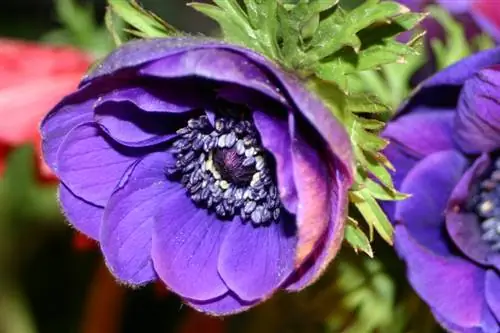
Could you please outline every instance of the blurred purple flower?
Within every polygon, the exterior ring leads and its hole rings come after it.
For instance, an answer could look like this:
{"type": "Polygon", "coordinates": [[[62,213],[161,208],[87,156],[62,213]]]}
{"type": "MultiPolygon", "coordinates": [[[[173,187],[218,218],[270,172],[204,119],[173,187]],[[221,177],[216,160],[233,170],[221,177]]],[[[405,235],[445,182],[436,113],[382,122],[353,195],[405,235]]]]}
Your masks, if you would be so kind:
{"type": "Polygon", "coordinates": [[[134,286],[158,279],[197,310],[220,315],[242,311],[268,298],[278,289],[299,290],[316,280],[340,248],[347,207],[347,192],[352,180],[352,161],[350,141],[345,131],[324,105],[307,90],[299,80],[281,70],[273,63],[250,50],[213,41],[185,38],[140,40],[126,44],[111,54],[84,79],[78,90],[64,99],[50,112],[41,125],[45,160],[62,182],[59,193],[61,205],[71,224],[78,230],[99,242],[109,268],[120,281],[134,286]]]}
{"type": "MultiPolygon", "coordinates": [[[[464,26],[467,35],[470,39],[482,31],[491,35],[495,40],[500,41],[500,11],[498,8],[498,2],[494,0],[404,0],[400,0],[400,2],[405,5],[413,11],[424,11],[427,6],[433,4],[437,4],[446,9],[456,17],[464,26]]],[[[422,23],[427,33],[427,39],[437,38],[444,39],[444,33],[441,27],[432,19],[428,18],[422,23]]]]}
{"type": "Polygon", "coordinates": [[[476,54],[438,73],[423,83],[418,90],[401,109],[396,119],[389,124],[384,133],[391,141],[386,153],[397,170],[394,179],[397,187],[403,192],[412,194],[411,199],[386,206],[386,210],[395,223],[395,242],[397,251],[406,262],[409,280],[417,292],[429,305],[438,321],[445,327],[454,332],[500,332],[500,310],[500,156],[500,47],[476,54]]]}

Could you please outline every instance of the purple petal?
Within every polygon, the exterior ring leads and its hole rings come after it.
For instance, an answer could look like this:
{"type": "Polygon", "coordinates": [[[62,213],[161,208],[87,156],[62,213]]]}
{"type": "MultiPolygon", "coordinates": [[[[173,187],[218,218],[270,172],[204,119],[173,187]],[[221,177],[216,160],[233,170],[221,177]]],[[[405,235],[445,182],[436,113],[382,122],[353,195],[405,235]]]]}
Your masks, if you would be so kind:
{"type": "Polygon", "coordinates": [[[344,221],[347,217],[348,197],[348,191],[350,184],[341,173],[337,170],[336,184],[330,194],[331,200],[331,208],[330,219],[328,224],[328,228],[320,239],[313,252],[302,265],[298,267],[296,272],[287,283],[287,290],[294,291],[298,291],[306,287],[318,279],[325,270],[328,265],[337,253],[342,243],[344,231],[344,221]]]}
{"type": "Polygon", "coordinates": [[[67,219],[78,231],[95,240],[99,240],[99,233],[102,217],[104,212],[104,208],[85,201],[82,199],[76,196],[62,183],[59,186],[58,196],[61,207],[67,219]]]}
{"type": "Polygon", "coordinates": [[[220,82],[234,83],[262,93],[278,101],[287,107],[289,103],[285,97],[292,101],[294,105],[317,130],[325,140],[332,155],[338,158],[340,166],[351,183],[354,169],[352,152],[349,138],[344,128],[332,115],[326,106],[309,91],[305,88],[299,79],[286,73],[266,58],[248,49],[210,40],[183,38],[167,38],[136,41],[124,45],[109,56],[85,79],[84,83],[104,77],[114,72],[134,68],[149,63],[139,71],[144,74],[171,78],[175,77],[196,76],[220,82]],[[278,85],[273,85],[274,80],[278,85]]]}
{"type": "Polygon", "coordinates": [[[199,311],[212,315],[217,316],[229,315],[238,313],[242,312],[255,305],[256,303],[245,302],[239,299],[237,296],[230,292],[213,299],[206,301],[186,300],[188,305],[199,311]]]}
{"type": "Polygon", "coordinates": [[[176,136],[175,131],[185,124],[185,118],[158,112],[152,113],[146,113],[131,102],[108,102],[104,100],[96,106],[95,121],[99,124],[103,131],[116,141],[123,145],[134,147],[149,146],[168,141],[176,136]]]}
{"type": "Polygon", "coordinates": [[[500,63],[500,48],[496,48],[490,49],[477,53],[458,62],[450,66],[439,72],[431,78],[425,81],[422,88],[426,88],[441,85],[461,85],[473,75],[481,69],[500,63]]]}
{"type": "Polygon", "coordinates": [[[93,105],[94,105],[97,99],[90,99],[85,101],[67,105],[63,104],[64,100],[50,112],[48,114],[43,120],[41,124],[40,130],[42,138],[42,145],[43,157],[48,166],[58,175],[57,158],[57,153],[60,146],[65,137],[71,129],[81,124],[92,120],[93,105]]]}
{"type": "Polygon", "coordinates": [[[395,231],[395,240],[396,248],[407,264],[407,274],[411,284],[424,301],[432,308],[442,315],[445,320],[461,327],[476,327],[481,326],[485,317],[484,309],[486,305],[484,297],[485,285],[485,271],[480,267],[458,257],[442,257],[433,253],[413,239],[405,226],[397,225],[395,231]]]}
{"type": "Polygon", "coordinates": [[[395,214],[395,221],[403,224],[414,239],[422,246],[438,254],[446,256],[451,255],[445,228],[445,210],[452,191],[466,170],[467,160],[456,151],[444,151],[430,155],[418,163],[408,174],[401,186],[401,192],[413,194],[410,198],[396,203],[395,214]]]}
{"type": "Polygon", "coordinates": [[[221,245],[232,222],[219,220],[215,214],[209,213],[206,209],[198,208],[187,195],[184,189],[180,189],[161,202],[158,213],[155,218],[153,235],[152,252],[153,263],[156,271],[167,287],[182,297],[201,301],[219,297],[229,290],[217,272],[217,264],[221,245]]]}
{"type": "Polygon", "coordinates": [[[491,162],[487,154],[483,154],[465,173],[454,189],[449,200],[449,205],[446,215],[446,226],[448,233],[454,242],[462,252],[472,260],[482,264],[494,264],[496,258],[500,260],[499,256],[492,251],[488,243],[481,239],[482,232],[478,218],[476,214],[463,211],[474,185],[489,166],[491,162]],[[488,261],[493,259],[493,263],[488,261]]]}
{"type": "Polygon", "coordinates": [[[421,111],[417,113],[412,113],[400,117],[389,123],[384,131],[383,135],[391,140],[400,144],[406,148],[410,154],[417,156],[426,156],[437,151],[454,149],[455,145],[453,141],[453,128],[455,116],[455,111],[437,111],[423,112],[421,111]]]}
{"type": "Polygon", "coordinates": [[[254,301],[266,298],[274,292],[292,272],[294,267],[294,256],[297,239],[295,234],[293,217],[283,213],[280,223],[272,223],[268,226],[255,227],[252,223],[241,223],[234,221],[221,247],[218,264],[218,270],[226,285],[240,298],[246,301],[254,301]]]}
{"type": "Polygon", "coordinates": [[[454,323],[447,321],[443,316],[439,314],[434,310],[432,310],[433,313],[436,320],[447,332],[466,333],[485,333],[485,331],[480,327],[469,327],[467,328],[459,326],[454,323]]]}
{"type": "Polygon", "coordinates": [[[483,51],[466,58],[440,71],[436,74],[422,83],[416,92],[400,109],[399,114],[404,114],[410,111],[415,112],[420,110],[437,109],[445,109],[455,108],[462,85],[472,76],[480,70],[486,67],[500,63],[500,48],[496,48],[483,51]]]}
{"type": "MultiPolygon", "coordinates": [[[[487,302],[491,310],[495,316],[500,323],[500,277],[498,271],[492,270],[488,270],[486,273],[486,282],[485,293],[487,302]]],[[[497,326],[497,331],[500,330],[497,326]]]]}
{"type": "Polygon", "coordinates": [[[171,154],[167,153],[152,153],[130,167],[126,175],[127,180],[120,181],[124,184],[113,192],[106,206],[100,233],[100,244],[107,264],[111,271],[119,280],[128,284],[139,285],[150,281],[156,278],[151,259],[151,243],[154,217],[158,208],[158,203],[177,191],[182,191],[179,184],[168,181],[165,175],[165,169],[167,165],[175,163],[171,154]]]}
{"type": "Polygon", "coordinates": [[[115,187],[127,168],[137,159],[137,156],[126,155],[102,136],[97,124],[93,123],[85,123],[72,129],[61,144],[58,154],[57,164],[59,177],[72,192],[83,199],[97,205],[104,206],[115,187]]]}
{"type": "Polygon", "coordinates": [[[500,147],[500,66],[498,67],[483,70],[471,78],[465,83],[459,100],[456,127],[456,141],[465,152],[472,153],[490,152],[500,147]]]}
{"type": "Polygon", "coordinates": [[[190,90],[189,81],[181,80],[177,81],[162,82],[159,86],[157,82],[145,83],[140,82],[141,86],[127,87],[120,89],[116,89],[112,91],[99,100],[99,104],[113,102],[127,102],[132,103],[144,112],[175,113],[182,113],[190,111],[194,109],[203,107],[212,101],[201,90],[194,94],[190,90]]]}
{"type": "Polygon", "coordinates": [[[293,176],[291,145],[291,140],[287,120],[261,111],[252,112],[255,125],[261,136],[262,143],[265,148],[271,152],[276,162],[276,171],[278,183],[278,187],[281,200],[287,210],[292,213],[296,213],[297,209],[297,204],[298,198],[293,176]]]}
{"type": "Polygon", "coordinates": [[[149,64],[144,65],[140,70],[140,75],[154,77],[175,79],[176,78],[190,77],[194,76],[223,83],[231,83],[255,90],[287,106],[287,101],[274,87],[270,82],[270,78],[264,70],[238,52],[235,52],[227,47],[220,47],[216,48],[209,45],[199,45],[199,47],[158,60],[149,64]]]}
{"type": "Polygon", "coordinates": [[[301,133],[306,130],[296,122],[294,117],[290,114],[289,124],[292,142],[292,162],[293,174],[298,196],[297,219],[298,241],[295,260],[296,266],[301,266],[321,243],[331,223],[335,224],[333,228],[339,233],[336,237],[337,244],[332,245],[327,251],[339,249],[343,236],[344,215],[337,216],[335,209],[339,209],[339,202],[332,199],[339,199],[342,204],[348,188],[339,185],[343,183],[349,183],[349,176],[344,173],[336,176],[343,178],[341,182],[335,182],[333,172],[340,172],[338,163],[327,154],[320,155],[322,140],[316,140],[311,132],[307,138],[301,133]]]}

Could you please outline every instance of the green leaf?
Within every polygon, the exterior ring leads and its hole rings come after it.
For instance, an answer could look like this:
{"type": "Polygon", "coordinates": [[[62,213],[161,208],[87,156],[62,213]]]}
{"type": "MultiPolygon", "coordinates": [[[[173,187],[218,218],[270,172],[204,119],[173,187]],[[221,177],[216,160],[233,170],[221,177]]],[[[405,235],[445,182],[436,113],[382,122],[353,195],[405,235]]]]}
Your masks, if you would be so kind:
{"type": "Polygon", "coordinates": [[[368,224],[374,227],[374,228],[383,239],[392,246],[393,228],[387,217],[377,202],[370,193],[368,189],[363,189],[356,192],[357,197],[362,198],[362,201],[354,201],[353,203],[360,213],[365,219],[368,224]]]}
{"type": "Polygon", "coordinates": [[[375,0],[365,1],[364,4],[347,13],[343,16],[332,15],[332,19],[327,19],[323,21],[318,30],[318,37],[312,41],[312,49],[307,52],[307,64],[313,64],[322,59],[331,55],[346,46],[350,46],[357,53],[361,47],[361,41],[356,33],[379,21],[386,20],[403,13],[408,12],[407,8],[395,2],[379,2],[375,0]]]}
{"type": "Polygon", "coordinates": [[[108,0],[109,5],[114,13],[135,29],[130,31],[132,34],[142,38],[166,37],[178,34],[175,28],[174,28],[153,13],[143,8],[134,0],[129,1],[117,0],[108,0]]]}
{"type": "Polygon", "coordinates": [[[110,7],[106,8],[105,20],[105,24],[107,29],[111,35],[116,46],[120,46],[123,42],[122,40],[122,36],[120,34],[120,29],[117,29],[116,24],[117,17],[113,12],[110,7]]]}
{"type": "Polygon", "coordinates": [[[469,43],[465,34],[463,26],[458,22],[443,8],[436,6],[430,6],[426,8],[431,14],[440,24],[444,28],[446,35],[446,45],[441,40],[437,39],[431,40],[431,46],[436,57],[437,64],[440,69],[447,67],[472,53],[469,43]]]}
{"type": "Polygon", "coordinates": [[[373,251],[371,247],[370,242],[368,238],[365,234],[358,226],[356,221],[350,218],[348,223],[346,224],[345,235],[345,239],[351,246],[356,252],[361,251],[365,253],[370,257],[373,257],[373,251]]]}

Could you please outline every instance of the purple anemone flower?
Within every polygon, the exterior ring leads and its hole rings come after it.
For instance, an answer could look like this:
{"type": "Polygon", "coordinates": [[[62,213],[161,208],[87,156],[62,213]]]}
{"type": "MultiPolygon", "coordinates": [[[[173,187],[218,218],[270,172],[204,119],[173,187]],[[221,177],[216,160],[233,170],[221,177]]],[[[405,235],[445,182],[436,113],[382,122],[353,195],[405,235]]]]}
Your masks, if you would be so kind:
{"type": "Polygon", "coordinates": [[[110,55],[84,78],[78,90],[65,98],[46,116],[41,125],[44,158],[61,181],[59,192],[60,203],[70,223],[78,230],[99,242],[108,267],[120,282],[132,285],[141,285],[158,279],[197,310],[220,315],[242,311],[268,298],[278,289],[299,290],[316,280],[340,248],[347,207],[347,193],[352,181],[353,159],[348,134],[326,108],[296,77],[285,72],[272,62],[251,50],[219,42],[190,38],[169,38],[137,41],[125,44],[110,55]]]}
{"type": "Polygon", "coordinates": [[[385,152],[397,170],[394,176],[395,184],[401,191],[413,195],[408,199],[385,207],[395,224],[395,248],[406,263],[409,281],[417,292],[430,307],[438,321],[446,328],[454,332],[471,332],[494,333],[500,332],[500,93],[500,47],[473,55],[438,73],[423,83],[416,92],[402,107],[396,118],[387,126],[384,135],[392,141],[385,152]]]}

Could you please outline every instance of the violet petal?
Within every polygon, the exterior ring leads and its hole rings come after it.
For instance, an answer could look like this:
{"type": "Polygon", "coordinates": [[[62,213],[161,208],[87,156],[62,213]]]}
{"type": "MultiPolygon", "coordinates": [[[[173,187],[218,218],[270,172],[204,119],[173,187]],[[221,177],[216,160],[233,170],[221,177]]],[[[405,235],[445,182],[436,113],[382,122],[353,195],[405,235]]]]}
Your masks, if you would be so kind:
{"type": "Polygon", "coordinates": [[[450,194],[466,170],[467,160],[459,153],[455,151],[444,151],[430,155],[418,163],[408,174],[402,184],[401,189],[402,193],[412,193],[411,197],[403,201],[397,202],[395,210],[395,222],[405,225],[412,237],[421,245],[438,254],[445,256],[451,255],[445,228],[445,211],[450,194]]]}
{"type": "Polygon", "coordinates": [[[234,220],[221,248],[218,263],[218,271],[228,287],[239,297],[246,301],[254,301],[268,297],[288,278],[294,267],[294,256],[297,239],[295,234],[293,218],[287,214],[282,214],[280,222],[265,226],[255,227],[251,222],[244,223],[234,220]]]}
{"type": "Polygon", "coordinates": [[[402,116],[389,123],[383,133],[384,137],[389,138],[392,142],[396,142],[404,146],[411,153],[423,157],[438,151],[445,150],[454,149],[455,145],[453,141],[453,130],[455,114],[454,110],[448,111],[439,111],[417,112],[402,116]]]}
{"type": "Polygon", "coordinates": [[[104,212],[104,208],[93,204],[82,199],[76,196],[62,183],[59,186],[58,195],[60,204],[67,218],[78,231],[95,240],[99,240],[99,233],[102,217],[104,212]]]}
{"type": "Polygon", "coordinates": [[[435,254],[419,244],[410,234],[406,227],[398,224],[395,229],[395,240],[396,248],[407,264],[407,275],[413,287],[425,302],[442,315],[444,319],[462,327],[477,327],[482,325],[485,316],[484,309],[486,305],[484,297],[485,285],[485,271],[480,267],[459,257],[443,257],[435,254]]]}
{"type": "MultiPolygon", "coordinates": [[[[486,300],[491,310],[495,315],[498,322],[500,322],[500,279],[499,272],[495,270],[488,270],[486,273],[486,285],[485,290],[486,300]]],[[[500,328],[497,328],[498,331],[500,328]]]]}
{"type": "Polygon", "coordinates": [[[254,111],[253,114],[255,125],[261,136],[262,143],[265,148],[271,152],[276,162],[276,172],[280,197],[283,204],[288,211],[292,213],[296,213],[298,200],[296,187],[293,175],[291,144],[291,140],[287,120],[274,115],[259,111],[254,111]]]}
{"type": "Polygon", "coordinates": [[[166,180],[165,167],[176,163],[170,153],[153,153],[133,164],[129,169],[128,181],[113,192],[106,206],[100,233],[100,242],[102,251],[107,264],[111,271],[119,280],[128,284],[139,285],[150,281],[156,278],[151,259],[151,243],[154,217],[158,208],[158,204],[177,191],[182,191],[179,185],[166,180]]]}
{"type": "Polygon", "coordinates": [[[500,66],[482,70],[465,82],[460,96],[456,121],[455,138],[461,149],[468,153],[473,153],[490,152],[500,147],[500,66]]]}
{"type": "Polygon", "coordinates": [[[58,174],[57,159],[57,152],[62,142],[70,130],[80,124],[91,121],[93,116],[92,113],[96,99],[92,99],[77,103],[65,105],[60,102],[60,108],[53,108],[43,120],[41,124],[40,130],[42,138],[42,147],[44,160],[54,173],[58,174]]]}
{"type": "Polygon", "coordinates": [[[72,129],[61,144],[58,154],[57,162],[60,178],[71,191],[76,195],[94,204],[104,206],[116,185],[123,175],[125,171],[137,158],[136,156],[130,156],[122,153],[110,144],[101,134],[97,124],[93,123],[85,123],[72,129]]]}
{"type": "Polygon", "coordinates": [[[201,301],[211,299],[222,295],[229,290],[219,275],[217,268],[217,264],[221,245],[232,222],[220,221],[215,214],[210,213],[206,210],[198,208],[181,188],[160,203],[158,212],[155,218],[152,245],[152,257],[155,270],[167,287],[183,297],[201,301]]]}
{"type": "Polygon", "coordinates": [[[217,316],[229,315],[238,313],[242,312],[255,305],[257,303],[245,302],[239,299],[236,295],[229,291],[228,293],[213,299],[205,301],[187,300],[188,305],[199,311],[212,315],[217,316]]]}

